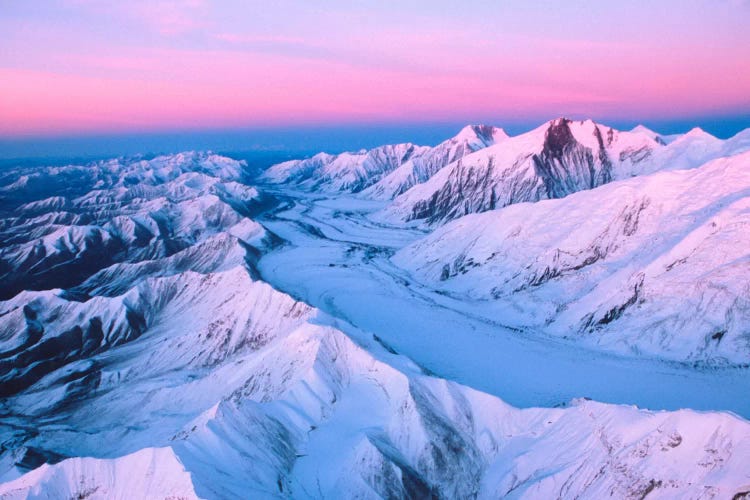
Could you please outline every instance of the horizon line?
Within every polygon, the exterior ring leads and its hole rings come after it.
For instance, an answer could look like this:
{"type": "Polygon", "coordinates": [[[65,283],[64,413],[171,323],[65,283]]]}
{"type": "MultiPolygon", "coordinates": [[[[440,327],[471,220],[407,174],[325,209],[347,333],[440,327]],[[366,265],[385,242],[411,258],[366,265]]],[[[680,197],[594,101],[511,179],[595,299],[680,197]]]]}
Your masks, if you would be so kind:
{"type": "MultiPolygon", "coordinates": [[[[660,126],[688,128],[703,127],[702,123],[711,122],[715,124],[743,123],[747,125],[739,125],[738,132],[750,127],[750,111],[741,111],[733,114],[724,113],[663,117],[647,117],[640,119],[629,117],[587,115],[579,113],[558,113],[545,119],[532,116],[523,117],[429,120],[378,120],[366,121],[352,120],[330,121],[280,122],[268,124],[240,124],[196,126],[159,126],[150,128],[136,127],[85,129],[67,131],[0,133],[0,141],[120,137],[133,136],[193,134],[198,133],[218,134],[223,133],[278,131],[293,130],[355,128],[364,129],[398,127],[402,128],[489,125],[501,128],[518,128],[539,126],[558,119],[567,119],[573,121],[591,120],[599,124],[622,130],[639,125],[656,128],[660,126]]],[[[680,133],[670,131],[664,133],[680,133]]]]}
{"type": "Polygon", "coordinates": [[[212,151],[222,153],[286,153],[305,154],[324,151],[334,153],[367,149],[383,145],[408,142],[427,146],[434,145],[453,136],[466,126],[477,125],[492,125],[503,129],[510,135],[518,135],[560,118],[578,121],[592,120],[601,125],[624,131],[643,125],[661,135],[683,134],[697,127],[720,139],[728,139],[750,128],[750,114],[637,120],[626,118],[594,118],[573,113],[538,121],[534,118],[495,120],[334,122],[260,126],[187,128],[167,128],[155,130],[105,131],[81,133],[13,136],[0,135],[0,158],[5,161],[54,158],[95,158],[125,156],[139,154],[166,154],[187,151],[212,151]]]}

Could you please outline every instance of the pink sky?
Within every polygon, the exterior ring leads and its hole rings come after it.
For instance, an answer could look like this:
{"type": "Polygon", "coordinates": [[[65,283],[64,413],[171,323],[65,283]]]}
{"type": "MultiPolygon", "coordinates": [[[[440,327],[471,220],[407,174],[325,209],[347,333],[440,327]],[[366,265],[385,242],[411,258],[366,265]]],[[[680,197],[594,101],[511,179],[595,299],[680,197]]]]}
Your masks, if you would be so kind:
{"type": "Polygon", "coordinates": [[[750,7],[743,1],[665,1],[658,8],[647,2],[632,1],[629,10],[592,1],[562,10],[561,4],[538,2],[536,9],[522,2],[464,4],[461,13],[438,1],[404,7],[384,1],[376,7],[352,7],[352,3],[333,2],[325,9],[295,2],[281,2],[276,6],[250,2],[213,2],[197,0],[110,2],[63,0],[2,7],[11,11],[0,20],[5,39],[0,50],[0,132],[5,137],[103,132],[362,122],[494,121],[547,118],[564,114],[623,119],[675,118],[720,113],[750,113],[750,7]]]}

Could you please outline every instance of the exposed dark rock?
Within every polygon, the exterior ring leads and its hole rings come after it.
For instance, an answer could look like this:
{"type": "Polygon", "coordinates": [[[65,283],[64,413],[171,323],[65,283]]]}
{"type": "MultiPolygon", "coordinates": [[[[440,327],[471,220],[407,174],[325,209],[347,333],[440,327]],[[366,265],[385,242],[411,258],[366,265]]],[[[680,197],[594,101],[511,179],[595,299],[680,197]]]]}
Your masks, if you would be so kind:
{"type": "Polygon", "coordinates": [[[641,275],[638,281],[633,288],[633,293],[624,303],[614,307],[607,311],[597,323],[601,325],[608,324],[622,316],[626,309],[627,309],[633,305],[638,301],[639,295],[645,278],[641,275]]]}
{"type": "Polygon", "coordinates": [[[548,198],[560,198],[583,189],[590,189],[606,183],[612,181],[612,165],[605,148],[599,127],[595,127],[595,133],[599,146],[598,151],[593,151],[577,142],[570,129],[570,120],[560,119],[552,123],[546,133],[544,145],[541,153],[533,156],[535,172],[543,181],[548,198]]]}

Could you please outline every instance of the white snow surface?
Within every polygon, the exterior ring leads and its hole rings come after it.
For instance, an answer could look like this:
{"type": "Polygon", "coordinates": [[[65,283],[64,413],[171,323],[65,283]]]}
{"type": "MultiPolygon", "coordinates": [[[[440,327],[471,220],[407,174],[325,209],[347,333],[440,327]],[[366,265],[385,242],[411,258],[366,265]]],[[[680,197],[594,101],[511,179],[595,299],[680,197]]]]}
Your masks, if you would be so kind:
{"type": "MultiPolygon", "coordinates": [[[[76,285],[19,290],[0,302],[0,498],[646,498],[732,498],[750,491],[750,423],[727,409],[747,417],[748,376],[741,366],[701,369],[663,359],[683,359],[693,338],[680,332],[669,349],[608,354],[609,345],[551,336],[537,323],[518,328],[511,324],[519,314],[497,317],[499,299],[486,295],[504,271],[499,254],[444,279],[441,259],[456,263],[460,253],[482,255],[499,246],[521,281],[549,258],[550,242],[599,247],[598,259],[577,270],[576,291],[588,280],[619,290],[614,276],[643,268],[646,297],[685,293],[684,283],[718,283],[702,290],[706,301],[724,306],[731,294],[747,294],[744,232],[748,153],[691,170],[661,173],[616,182],[571,196],[460,218],[433,233],[377,220],[387,201],[275,188],[278,207],[266,202],[264,190],[242,184],[241,164],[194,152],[128,167],[132,175],[91,173],[74,166],[56,170],[64,178],[86,178],[84,194],[60,186],[39,192],[32,181],[6,180],[2,197],[15,209],[0,220],[6,266],[51,284],[59,275],[49,270],[79,270],[76,285]],[[495,221],[515,214],[535,261],[513,256],[512,225],[495,221]],[[108,249],[126,253],[113,261],[91,260],[83,272],[77,265],[95,249],[108,249]],[[477,290],[465,283],[476,272],[477,290]],[[671,282],[662,275],[681,273],[671,282]]],[[[356,166],[325,178],[331,189],[358,190],[369,167],[356,166]]],[[[690,352],[689,359],[721,356],[731,363],[741,331],[728,330],[716,349],[690,352]]],[[[691,314],[674,301],[660,303],[664,314],[691,314]]],[[[741,326],[742,302],[734,301],[732,317],[741,326]]],[[[493,131],[494,147],[512,141],[493,131]]],[[[644,135],[627,141],[657,143],[644,135]]],[[[566,278],[566,271],[538,287],[566,278]]],[[[373,180],[386,171],[375,168],[373,180]]]]}
{"type": "MultiPolygon", "coordinates": [[[[244,270],[202,276],[189,273],[148,284],[158,299],[146,301],[158,307],[143,337],[88,361],[102,364],[101,384],[83,403],[66,408],[48,398],[71,393],[71,383],[46,379],[31,393],[7,402],[18,412],[36,416],[38,434],[23,444],[74,456],[55,465],[44,465],[0,486],[0,493],[10,498],[55,498],[61,495],[107,498],[178,496],[208,498],[267,497],[317,498],[444,497],[477,498],[560,496],[639,498],[651,490],[666,496],[699,495],[731,496],[743,490],[748,480],[745,458],[750,451],[750,423],[729,415],[691,412],[652,412],[576,399],[568,408],[519,410],[492,396],[423,373],[409,359],[390,353],[373,340],[361,345],[333,325],[336,321],[260,283],[250,281],[244,270]],[[211,300],[195,301],[197,295],[211,300]]],[[[96,303],[87,305],[93,312],[104,309],[96,303]]]]}

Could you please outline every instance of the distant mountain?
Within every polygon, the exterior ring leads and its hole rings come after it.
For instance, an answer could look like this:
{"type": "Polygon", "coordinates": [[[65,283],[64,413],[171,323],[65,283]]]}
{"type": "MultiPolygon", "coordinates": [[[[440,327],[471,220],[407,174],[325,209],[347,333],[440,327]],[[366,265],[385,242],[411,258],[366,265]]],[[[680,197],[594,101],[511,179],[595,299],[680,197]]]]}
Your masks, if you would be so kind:
{"type": "Polygon", "coordinates": [[[454,137],[411,158],[386,176],[363,192],[363,196],[379,199],[392,199],[415,185],[427,180],[443,167],[460,159],[467,155],[507,139],[508,135],[502,129],[484,125],[471,125],[464,128],[454,137]]]}
{"type": "Polygon", "coordinates": [[[509,137],[503,129],[486,125],[468,125],[455,136],[434,147],[416,146],[412,144],[387,145],[354,153],[329,154],[321,153],[306,159],[288,161],[274,165],[258,176],[260,182],[292,185],[304,190],[329,193],[357,193],[364,198],[395,201],[383,212],[383,219],[399,222],[421,221],[434,225],[471,213],[477,213],[516,203],[558,198],[616,180],[666,170],[693,168],[713,159],[750,150],[750,128],[727,140],[721,140],[696,127],[686,134],[662,135],[640,124],[629,131],[620,131],[590,120],[578,121],[560,118],[522,135],[509,137]]]}
{"type": "Polygon", "coordinates": [[[613,350],[664,357],[677,360],[742,365],[750,359],[750,340],[747,326],[750,322],[750,285],[747,278],[750,273],[750,152],[713,161],[697,169],[660,173],[617,182],[560,199],[515,205],[491,212],[459,218],[398,253],[393,260],[423,281],[448,292],[478,300],[495,299],[506,321],[613,350]]]}
{"type": "Polygon", "coordinates": [[[646,174],[658,171],[696,168],[711,160],[722,157],[737,154],[750,149],[750,129],[746,130],[727,140],[719,139],[699,128],[693,128],[687,133],[670,137],[667,145],[657,150],[649,161],[643,164],[641,170],[636,170],[635,174],[646,174]]]}
{"type": "Polygon", "coordinates": [[[359,192],[373,184],[408,160],[425,152],[429,148],[407,144],[389,145],[353,153],[343,153],[336,155],[321,153],[307,159],[288,161],[272,166],[260,176],[260,180],[265,182],[294,184],[302,188],[336,192],[344,191],[359,192]]]}
{"type": "Polygon", "coordinates": [[[661,135],[645,126],[641,124],[633,128],[630,132],[633,133],[645,135],[651,138],[655,141],[660,144],[665,145],[677,138],[680,135],[670,136],[672,135],[665,136],[661,135]]]}
{"type": "Polygon", "coordinates": [[[484,125],[471,125],[461,130],[458,135],[433,148],[408,144],[389,145],[353,153],[343,153],[336,155],[321,153],[307,159],[287,161],[270,167],[259,178],[263,182],[292,184],[304,189],[331,192],[362,192],[365,197],[390,199],[414,185],[427,179],[442,167],[468,154],[507,138],[507,134],[501,129],[484,125]]]}

